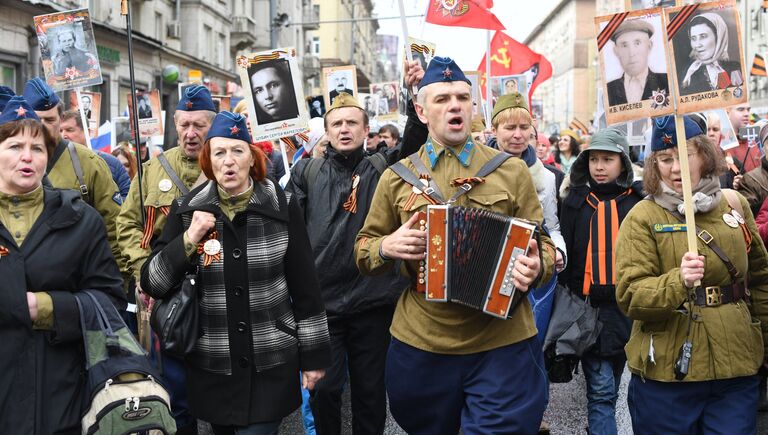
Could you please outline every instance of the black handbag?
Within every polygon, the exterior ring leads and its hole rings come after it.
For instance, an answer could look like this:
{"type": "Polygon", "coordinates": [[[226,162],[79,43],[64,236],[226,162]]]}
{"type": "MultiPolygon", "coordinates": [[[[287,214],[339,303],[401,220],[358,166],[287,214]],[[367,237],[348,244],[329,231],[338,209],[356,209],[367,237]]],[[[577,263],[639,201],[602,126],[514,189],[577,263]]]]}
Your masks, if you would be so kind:
{"type": "Polygon", "coordinates": [[[197,270],[186,274],[184,279],[179,286],[178,290],[161,300],[156,300],[151,312],[150,323],[152,330],[158,335],[162,350],[169,354],[182,358],[191,352],[199,337],[199,319],[197,270]]]}

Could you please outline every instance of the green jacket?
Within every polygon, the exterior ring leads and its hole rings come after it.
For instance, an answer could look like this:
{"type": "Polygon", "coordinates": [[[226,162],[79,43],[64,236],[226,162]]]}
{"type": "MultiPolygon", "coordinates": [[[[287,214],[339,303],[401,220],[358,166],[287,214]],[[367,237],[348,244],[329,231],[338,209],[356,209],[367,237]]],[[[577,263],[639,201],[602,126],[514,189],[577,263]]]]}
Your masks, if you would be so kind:
{"type": "MultiPolygon", "coordinates": [[[[406,290],[400,297],[393,318],[390,333],[398,340],[425,351],[446,354],[470,354],[486,351],[519,342],[536,335],[536,328],[528,299],[524,298],[509,318],[504,320],[493,317],[478,310],[455,303],[428,302],[423,294],[406,290]]],[[[365,224],[358,234],[355,245],[356,263],[363,274],[375,275],[390,269],[397,264],[393,261],[384,261],[378,253],[384,237],[392,233],[411,217],[416,210],[426,211],[428,203],[421,195],[415,201],[412,211],[406,211],[405,207],[413,191],[411,187],[389,168],[382,175],[377,186],[365,224]]],[[[481,183],[457,200],[456,205],[489,210],[511,216],[542,222],[543,214],[530,173],[522,159],[508,159],[481,183]]],[[[436,155],[440,155],[431,171],[432,178],[447,198],[459,188],[451,185],[451,179],[475,176],[480,168],[499,152],[486,146],[473,145],[463,148],[467,155],[466,164],[460,162],[461,150],[446,149],[435,143],[436,155]]],[[[547,282],[552,275],[555,253],[554,245],[549,237],[542,233],[540,250],[543,257],[540,282],[547,282]]],[[[411,262],[410,269],[402,266],[401,273],[415,281],[409,270],[418,270],[418,262],[411,262]]],[[[430,156],[423,146],[418,153],[421,160],[430,168],[430,156]]],[[[410,171],[417,171],[407,158],[402,162],[410,171]]]]}
{"type": "MultiPolygon", "coordinates": [[[[132,274],[138,281],[142,265],[151,252],[151,245],[144,248],[140,246],[145,227],[142,218],[138,187],[138,177],[134,177],[131,183],[130,190],[121,210],[117,222],[118,242],[132,274]]],[[[161,234],[166,221],[165,211],[169,210],[174,199],[182,196],[182,192],[175,186],[157,158],[153,158],[143,164],[142,181],[142,192],[145,209],[153,209],[155,215],[151,239],[153,240],[161,234]]],[[[193,160],[185,155],[180,147],[175,147],[164,153],[170,165],[184,184],[189,188],[197,181],[201,173],[197,160],[193,160]]]]}
{"type": "MultiPolygon", "coordinates": [[[[93,151],[80,144],[74,144],[83,172],[83,180],[88,189],[87,203],[97,210],[102,217],[107,231],[107,238],[113,255],[121,271],[125,272],[127,268],[120,251],[117,241],[116,220],[119,213],[122,200],[120,196],[119,189],[112,178],[112,174],[106,162],[93,151]]],[[[67,141],[62,140],[57,147],[54,155],[58,155],[57,159],[48,163],[49,168],[47,177],[53,187],[80,191],[80,184],[75,172],[70,154],[67,148],[67,141]]]]}
{"type": "MultiPolygon", "coordinates": [[[[635,205],[622,223],[617,242],[616,257],[617,283],[616,292],[619,308],[634,321],[631,337],[625,348],[630,371],[649,379],[660,381],[674,381],[674,364],[687,333],[689,316],[678,308],[690,308],[680,274],[681,258],[687,250],[686,231],[664,232],[660,224],[675,224],[680,222],[650,199],[635,205]]],[[[704,381],[754,375],[762,364],[768,323],[768,255],[758,232],[747,201],[739,195],[748,229],[752,238],[749,255],[741,227],[732,228],[724,223],[723,215],[731,210],[724,196],[714,210],[696,215],[696,225],[709,232],[741,274],[747,276],[752,304],[742,301],[711,307],[692,306],[693,317],[690,338],[693,344],[691,365],[685,381],[704,381]]],[[[698,239],[698,252],[705,257],[705,273],[702,286],[727,286],[732,281],[724,264],[707,245],[698,239]]]]}

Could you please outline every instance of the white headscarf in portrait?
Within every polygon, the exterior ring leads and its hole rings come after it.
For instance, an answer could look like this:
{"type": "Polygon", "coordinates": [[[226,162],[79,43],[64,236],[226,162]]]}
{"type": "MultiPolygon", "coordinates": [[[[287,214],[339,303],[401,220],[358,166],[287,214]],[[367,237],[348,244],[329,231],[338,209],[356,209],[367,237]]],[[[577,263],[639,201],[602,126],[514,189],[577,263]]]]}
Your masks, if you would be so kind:
{"type": "Polygon", "coordinates": [[[721,16],[715,13],[708,12],[697,15],[690,20],[692,21],[700,18],[709,22],[715,29],[716,44],[714,54],[712,58],[703,60],[696,59],[695,51],[692,47],[689,57],[696,60],[691,64],[686,73],[683,83],[684,88],[689,86],[691,77],[702,65],[712,65],[718,70],[723,71],[718,62],[729,60],[728,51],[728,31],[726,23],[721,16]]]}

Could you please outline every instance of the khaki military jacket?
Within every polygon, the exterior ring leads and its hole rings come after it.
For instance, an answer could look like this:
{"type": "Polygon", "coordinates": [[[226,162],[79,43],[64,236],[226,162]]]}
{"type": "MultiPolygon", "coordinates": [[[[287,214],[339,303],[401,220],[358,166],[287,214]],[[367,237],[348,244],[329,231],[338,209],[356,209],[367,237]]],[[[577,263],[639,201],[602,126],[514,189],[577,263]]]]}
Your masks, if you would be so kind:
{"type": "MultiPolygon", "coordinates": [[[[524,298],[510,318],[503,320],[457,303],[427,302],[424,295],[409,289],[402,294],[398,301],[391,328],[392,335],[400,341],[426,351],[445,354],[469,354],[490,350],[521,341],[534,336],[537,332],[528,299],[524,298]]],[[[355,246],[356,261],[362,273],[371,275],[380,273],[394,266],[394,262],[382,260],[379,251],[384,236],[394,232],[417,211],[425,211],[429,202],[419,196],[410,212],[404,209],[412,191],[411,187],[389,168],[381,176],[365,224],[358,234],[355,246]]],[[[485,209],[511,216],[542,222],[543,214],[530,173],[524,162],[518,159],[509,159],[485,178],[485,182],[476,186],[457,200],[456,205],[485,209]]],[[[488,147],[474,144],[468,149],[469,143],[461,150],[445,149],[435,142],[433,158],[439,155],[430,173],[444,196],[449,199],[458,188],[451,186],[451,179],[475,176],[482,166],[500,152],[488,147]]],[[[551,276],[555,250],[550,238],[542,234],[543,273],[539,281],[546,282],[551,276]]],[[[431,168],[431,160],[424,145],[417,154],[427,167],[431,168]]],[[[402,163],[414,173],[418,173],[407,158],[402,163]]],[[[404,266],[402,273],[415,283],[415,279],[404,266]]],[[[418,271],[418,262],[411,262],[410,270],[418,271]]]]}
{"type": "MultiPolygon", "coordinates": [[[[151,252],[151,246],[147,243],[145,249],[141,246],[145,231],[151,229],[150,241],[158,237],[161,233],[166,221],[166,216],[174,199],[182,196],[182,192],[175,186],[157,158],[153,158],[143,164],[142,183],[142,192],[147,219],[152,222],[150,228],[146,228],[142,221],[141,204],[139,198],[138,177],[134,177],[131,183],[130,189],[119,215],[117,224],[118,242],[132,274],[138,281],[141,267],[151,252]]],[[[164,153],[170,165],[184,184],[190,189],[202,173],[197,161],[186,156],[180,147],[175,147],[164,153]]]]}
{"type": "MultiPolygon", "coordinates": [[[[688,250],[685,230],[668,231],[679,221],[652,200],[645,200],[637,204],[622,222],[616,246],[617,302],[622,311],[634,321],[630,339],[625,348],[630,372],[658,381],[674,381],[674,364],[687,333],[689,318],[685,310],[691,309],[680,273],[682,255],[688,250]]],[[[704,381],[754,375],[762,363],[768,323],[768,257],[746,200],[739,195],[747,227],[752,237],[749,255],[742,228],[726,226],[723,215],[732,211],[724,197],[716,208],[706,213],[696,213],[696,225],[712,234],[715,242],[726,254],[742,276],[746,276],[751,294],[752,308],[744,301],[708,307],[692,306],[693,319],[690,337],[693,349],[689,373],[683,381],[704,381]]],[[[699,254],[705,256],[705,274],[702,286],[726,286],[732,282],[724,262],[706,245],[698,239],[699,254]]]]}
{"type": "MultiPolygon", "coordinates": [[[[74,144],[83,172],[83,182],[88,188],[87,203],[97,210],[102,216],[107,232],[108,241],[116,261],[122,273],[127,270],[117,242],[116,221],[122,202],[118,186],[114,182],[111,171],[105,161],[94,152],[83,145],[74,144]]],[[[59,147],[64,147],[55,162],[49,163],[47,178],[54,188],[71,189],[80,192],[80,184],[76,175],[67,145],[68,141],[62,140],[57,147],[56,153],[60,151],[59,147]]]]}

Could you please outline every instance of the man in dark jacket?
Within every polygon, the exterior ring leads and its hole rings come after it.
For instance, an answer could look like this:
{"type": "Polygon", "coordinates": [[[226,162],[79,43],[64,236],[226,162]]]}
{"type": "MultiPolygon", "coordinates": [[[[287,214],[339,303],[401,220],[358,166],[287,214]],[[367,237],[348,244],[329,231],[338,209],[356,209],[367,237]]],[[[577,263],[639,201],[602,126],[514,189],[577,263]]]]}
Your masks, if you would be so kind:
{"type": "MultiPolygon", "coordinates": [[[[356,234],[363,225],[380,176],[386,167],[416,149],[400,149],[386,150],[369,157],[364,156],[364,140],[369,131],[368,116],[353,96],[341,92],[325,115],[325,127],[330,144],[323,158],[299,160],[294,167],[286,190],[292,192],[303,208],[327,314],[333,361],[324,378],[317,384],[311,400],[317,435],[341,434],[341,396],[348,371],[350,378],[354,434],[383,434],[386,418],[386,396],[384,382],[384,367],[390,338],[389,327],[397,298],[404,285],[394,271],[374,277],[361,275],[354,261],[353,246],[356,234]]],[[[424,127],[417,119],[411,103],[408,123],[411,134],[421,135],[424,127]]],[[[412,81],[417,83],[423,73],[414,63],[410,69],[413,73],[412,81]]]]}

